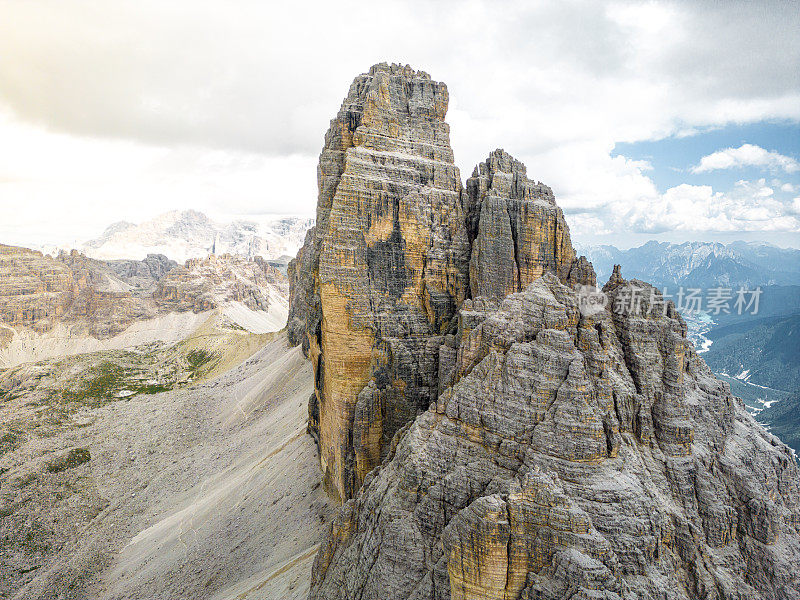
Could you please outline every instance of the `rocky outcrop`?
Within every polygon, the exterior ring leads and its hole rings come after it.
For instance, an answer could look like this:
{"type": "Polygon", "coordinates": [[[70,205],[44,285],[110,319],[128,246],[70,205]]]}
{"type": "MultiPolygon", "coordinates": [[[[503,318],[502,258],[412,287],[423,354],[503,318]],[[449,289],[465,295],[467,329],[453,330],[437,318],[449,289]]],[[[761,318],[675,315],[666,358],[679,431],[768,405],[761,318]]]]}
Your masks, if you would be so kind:
{"type": "Polygon", "coordinates": [[[570,240],[569,230],[561,210],[556,205],[552,190],[540,182],[533,182],[527,178],[525,166],[499,148],[490,154],[486,161],[478,165],[466,183],[464,194],[465,211],[468,216],[468,234],[472,246],[469,276],[472,297],[480,296],[502,298],[511,293],[520,291],[545,273],[553,273],[565,280],[571,277],[576,283],[595,284],[594,275],[585,259],[579,264],[570,240]]]}
{"type": "Polygon", "coordinates": [[[190,310],[197,312],[209,310],[229,302],[240,302],[252,310],[267,311],[272,303],[279,297],[285,297],[288,292],[288,283],[283,275],[275,268],[259,257],[249,259],[242,256],[228,255],[217,256],[212,255],[205,259],[190,259],[182,266],[174,268],[159,280],[153,295],[161,307],[175,312],[190,310]]]}
{"type": "MultiPolygon", "coordinates": [[[[311,599],[425,599],[706,598],[794,598],[800,587],[800,488],[797,467],[786,447],[756,424],[725,384],[718,381],[686,341],[683,319],[653,291],[654,301],[626,314],[603,310],[587,316],[580,312],[578,294],[548,273],[520,292],[502,300],[468,300],[461,309],[450,380],[435,404],[397,436],[391,458],[368,476],[360,494],[344,505],[314,563],[311,599]]],[[[652,289],[644,283],[619,281],[608,293],[612,307],[635,288],[647,299],[652,289]]]]}
{"type": "Polygon", "coordinates": [[[68,267],[75,283],[75,293],[67,312],[63,316],[62,321],[72,323],[85,323],[91,336],[100,339],[109,338],[123,331],[134,322],[153,318],[159,312],[158,307],[147,292],[153,289],[138,289],[118,274],[108,263],[87,257],[76,250],[61,252],[54,260],[68,267]]]}
{"type": "Polygon", "coordinates": [[[318,435],[326,489],[336,498],[347,499],[359,488],[364,477],[385,455],[394,433],[436,399],[436,351],[456,309],[467,294],[466,266],[470,257],[460,200],[461,182],[449,142],[449,130],[444,118],[448,102],[447,87],[408,67],[382,64],[355,79],[336,118],[332,121],[318,165],[319,197],[316,229],[293,269],[301,265],[305,283],[295,287],[289,331],[296,341],[302,328],[307,334],[306,346],[316,371],[316,398],[311,404],[319,419],[311,425],[318,435]]]}
{"type": "Polygon", "coordinates": [[[12,246],[0,245],[0,321],[12,327],[19,326],[31,327],[41,331],[49,330],[54,320],[62,316],[71,304],[77,291],[77,285],[69,268],[37,251],[12,246]]]}
{"type": "Polygon", "coordinates": [[[155,289],[157,282],[173,269],[178,266],[177,262],[168,258],[162,254],[148,254],[145,259],[141,260],[124,259],[107,261],[108,265],[118,277],[136,289],[151,291],[155,289]]]}
{"type": "MultiPolygon", "coordinates": [[[[318,324],[321,312],[318,303],[319,299],[315,292],[315,280],[312,274],[318,263],[319,256],[315,244],[316,228],[312,227],[307,231],[304,244],[300,249],[296,257],[289,262],[287,269],[287,275],[289,288],[290,312],[287,324],[287,334],[289,342],[292,346],[302,345],[304,354],[308,357],[309,351],[310,335],[307,335],[307,329],[314,324],[318,324]]],[[[315,336],[315,332],[308,332],[315,336]]]]}
{"type": "Polygon", "coordinates": [[[121,333],[133,323],[150,319],[169,312],[210,310],[230,302],[239,302],[254,311],[268,311],[271,305],[279,303],[283,312],[288,288],[286,277],[259,257],[252,259],[227,255],[191,260],[181,267],[162,255],[151,255],[142,261],[127,260],[106,262],[90,258],[76,251],[62,252],[54,258],[33,250],[0,245],[0,348],[7,346],[14,337],[14,329],[25,328],[40,334],[51,331],[58,323],[65,323],[73,336],[88,335],[97,339],[106,339],[121,333]]]}
{"type": "Polygon", "coordinates": [[[576,258],[562,214],[547,186],[527,180],[524,166],[501,150],[495,151],[463,188],[449,142],[449,129],[444,120],[449,98],[446,86],[407,66],[380,64],[355,79],[326,136],[318,167],[319,193],[317,225],[288,271],[292,288],[288,335],[291,343],[301,343],[314,364],[316,376],[315,396],[310,403],[310,430],[319,441],[326,490],[341,501],[357,492],[366,474],[386,457],[394,434],[434,402],[439,390],[439,349],[461,303],[473,294],[489,292],[500,298],[547,272],[569,278],[576,258]]]}
{"type": "Polygon", "coordinates": [[[501,150],[493,152],[461,189],[446,141],[446,87],[407,67],[379,65],[355,80],[337,118],[332,122],[320,160],[317,228],[290,268],[292,296],[289,338],[303,345],[315,368],[315,394],[309,406],[309,429],[319,442],[324,483],[330,494],[344,503],[315,559],[310,598],[317,600],[392,600],[747,599],[790,600],[800,589],[800,474],[788,449],[754,422],[726,385],[717,380],[686,339],[686,325],[671,303],[648,283],[625,280],[619,267],[600,293],[590,262],[575,256],[566,223],[549,188],[528,179],[523,165],[501,150]]]}
{"type": "Polygon", "coordinates": [[[10,327],[26,327],[40,333],[50,331],[57,322],[81,320],[86,322],[91,334],[96,337],[107,337],[118,333],[133,321],[151,317],[156,312],[153,304],[133,293],[130,285],[118,277],[106,263],[88,258],[76,251],[64,252],[53,258],[36,251],[18,247],[0,246],[0,322],[10,327]]]}

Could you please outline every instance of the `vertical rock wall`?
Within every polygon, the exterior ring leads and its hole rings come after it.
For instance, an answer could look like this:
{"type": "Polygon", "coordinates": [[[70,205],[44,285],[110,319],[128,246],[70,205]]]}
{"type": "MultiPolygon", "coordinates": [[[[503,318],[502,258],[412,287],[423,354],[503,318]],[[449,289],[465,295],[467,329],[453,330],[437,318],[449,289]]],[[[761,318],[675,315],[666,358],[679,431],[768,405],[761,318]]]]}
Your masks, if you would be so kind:
{"type": "MultiPolygon", "coordinates": [[[[548,273],[522,291],[500,301],[477,299],[464,302],[455,337],[456,365],[436,403],[399,434],[392,456],[368,476],[360,493],[343,506],[315,560],[310,598],[317,600],[568,600],[753,600],[794,600],[800,589],[800,483],[796,462],[786,447],[759,426],[686,342],[684,322],[673,308],[619,316],[606,309],[590,315],[580,313],[577,293],[548,273]]],[[[613,300],[629,286],[651,292],[649,285],[617,279],[608,291],[613,300]]]]}
{"type": "Polygon", "coordinates": [[[317,383],[310,404],[310,432],[318,439],[326,490],[340,501],[350,498],[361,486],[365,475],[384,459],[396,432],[436,400],[440,387],[440,351],[458,308],[470,295],[506,296],[548,272],[562,279],[594,280],[590,264],[577,262],[563,215],[547,186],[528,180],[524,166],[500,149],[478,166],[464,191],[453,157],[445,116],[448,102],[447,86],[407,66],[379,64],[354,80],[338,114],[331,123],[319,161],[317,225],[289,269],[291,304],[288,333],[291,343],[301,343],[314,365],[317,383]]]}
{"type": "Polygon", "coordinates": [[[562,279],[568,278],[576,257],[570,239],[569,230],[562,212],[556,205],[552,190],[547,185],[527,179],[525,166],[502,150],[498,149],[476,167],[465,188],[465,207],[469,218],[468,227],[472,250],[470,264],[470,284],[472,297],[484,296],[500,298],[523,289],[547,272],[554,273],[562,279]]]}
{"type": "Polygon", "coordinates": [[[575,257],[566,223],[548,187],[528,180],[523,165],[499,149],[477,167],[463,190],[448,141],[446,87],[407,67],[378,65],[356,79],[328,133],[320,161],[317,227],[290,268],[292,292],[289,338],[303,344],[315,367],[316,387],[310,406],[310,431],[317,436],[326,488],[344,503],[314,561],[310,598],[322,600],[567,600],[796,599],[800,583],[800,475],[788,449],[758,425],[687,343],[685,322],[654,288],[643,282],[625,281],[617,268],[605,288],[610,306],[583,311],[578,285],[596,283],[591,263],[575,257]],[[631,313],[609,308],[633,292],[645,300],[631,313]]]}
{"type": "Polygon", "coordinates": [[[316,232],[299,260],[291,269],[306,281],[294,285],[303,310],[293,310],[292,318],[302,313],[308,340],[306,344],[316,371],[315,432],[319,439],[325,484],[330,493],[341,500],[351,496],[383,454],[396,430],[429,405],[437,393],[436,354],[441,337],[467,292],[466,267],[469,249],[460,203],[461,183],[449,142],[449,129],[444,120],[448,102],[447,87],[410,68],[383,64],[356,78],[327,134],[318,169],[319,201],[316,232]]]}

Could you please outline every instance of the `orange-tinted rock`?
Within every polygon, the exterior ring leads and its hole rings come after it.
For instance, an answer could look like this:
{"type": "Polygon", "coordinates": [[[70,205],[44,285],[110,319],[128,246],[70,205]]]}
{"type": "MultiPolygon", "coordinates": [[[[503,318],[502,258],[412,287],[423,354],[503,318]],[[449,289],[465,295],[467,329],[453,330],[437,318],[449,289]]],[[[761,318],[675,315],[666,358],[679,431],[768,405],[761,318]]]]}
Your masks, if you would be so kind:
{"type": "Polygon", "coordinates": [[[71,304],[78,290],[78,283],[68,267],[37,251],[16,247],[0,245],[0,320],[11,326],[31,327],[41,331],[49,330],[57,319],[63,315],[71,304]]]}
{"type": "MultiPolygon", "coordinates": [[[[566,224],[549,188],[526,178],[524,166],[500,150],[479,166],[464,191],[449,142],[449,128],[444,120],[448,102],[447,86],[407,66],[380,64],[356,78],[325,138],[318,169],[319,192],[317,226],[290,267],[291,299],[288,333],[291,343],[300,343],[314,363],[316,375],[315,397],[310,403],[310,432],[318,439],[326,489],[339,501],[353,496],[367,473],[387,455],[393,435],[432,403],[439,393],[440,349],[459,306],[471,295],[488,294],[500,298],[548,272],[566,281],[576,263],[566,224]]],[[[580,281],[590,277],[591,266],[583,261],[580,281]]]]}
{"type": "MultiPolygon", "coordinates": [[[[686,324],[674,308],[648,283],[624,280],[618,266],[604,288],[606,304],[585,304],[586,294],[597,294],[592,264],[574,255],[566,224],[547,187],[528,180],[522,165],[500,150],[477,168],[460,200],[468,252],[459,252],[467,293],[448,296],[460,308],[437,328],[436,312],[413,306],[418,280],[424,284],[427,271],[407,253],[426,237],[421,221],[403,217],[431,204],[431,190],[410,190],[397,182],[396,160],[418,174],[408,141],[437,128],[441,103],[433,102],[416,135],[407,131],[402,99],[418,76],[406,69],[382,65],[357,80],[328,136],[320,163],[319,229],[295,264],[311,264],[310,275],[295,311],[319,376],[311,414],[312,430],[318,434],[327,487],[338,498],[348,497],[314,561],[311,600],[517,600],[738,599],[789,600],[800,588],[800,473],[788,448],[762,429],[706,366],[686,338],[686,324]],[[382,163],[391,169],[369,168],[354,144],[375,138],[384,149],[398,146],[382,163]],[[398,410],[407,394],[425,387],[430,407],[413,402],[398,410]],[[393,205],[375,202],[374,187],[383,186],[393,205]],[[432,378],[424,379],[407,365],[431,365],[432,378]],[[368,119],[362,136],[363,111],[385,107],[368,119]],[[641,300],[620,311],[629,295],[641,300]],[[407,422],[387,422],[400,413],[407,422]],[[388,444],[386,430],[397,432],[388,444]]],[[[428,224],[434,237],[444,221],[431,219],[428,224]]]]}
{"type": "Polygon", "coordinates": [[[290,335],[298,342],[303,329],[308,337],[304,345],[315,363],[318,434],[326,488],[338,499],[347,499],[359,488],[366,473],[379,463],[396,431],[429,405],[438,390],[436,355],[440,340],[467,291],[468,245],[460,203],[461,183],[449,143],[449,131],[444,119],[448,101],[447,87],[408,67],[382,64],[356,79],[328,132],[319,167],[319,199],[316,230],[291,268],[294,279],[290,335]],[[361,394],[369,383],[372,391],[361,394]]]}
{"type": "MultiPolygon", "coordinates": [[[[800,474],[787,448],[760,427],[686,343],[683,321],[674,313],[616,315],[607,309],[588,316],[578,311],[578,294],[547,273],[522,292],[498,301],[468,300],[460,312],[459,331],[450,341],[457,351],[451,379],[433,406],[403,431],[389,460],[367,476],[362,491],[346,504],[332,526],[334,532],[346,526],[349,535],[324,542],[312,574],[312,600],[386,599],[534,600],[656,598],[687,600],[713,597],[787,599],[798,589],[800,557],[800,474]],[[694,433],[681,438],[683,424],[694,433]]],[[[622,282],[609,293],[621,293],[622,282]]]]}

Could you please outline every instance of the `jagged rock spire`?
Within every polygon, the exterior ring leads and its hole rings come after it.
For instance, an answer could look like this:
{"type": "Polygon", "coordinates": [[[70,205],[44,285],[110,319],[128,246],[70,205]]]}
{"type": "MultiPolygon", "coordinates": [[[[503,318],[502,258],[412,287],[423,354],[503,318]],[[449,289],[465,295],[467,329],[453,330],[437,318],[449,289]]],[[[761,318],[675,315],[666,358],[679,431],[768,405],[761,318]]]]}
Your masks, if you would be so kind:
{"type": "Polygon", "coordinates": [[[316,227],[289,270],[292,292],[288,334],[292,343],[301,343],[315,365],[316,389],[310,405],[310,431],[318,439],[326,490],[340,501],[353,496],[368,472],[386,456],[395,433],[435,401],[439,391],[440,348],[447,331],[454,331],[457,310],[468,296],[500,297],[518,291],[546,272],[566,281],[577,274],[594,282],[589,263],[577,265],[564,218],[548,186],[528,180],[524,165],[500,149],[478,166],[464,191],[449,142],[449,127],[444,120],[448,102],[447,86],[410,67],[381,63],[355,79],[327,133],[318,168],[319,195],[316,227]]]}
{"type": "Polygon", "coordinates": [[[546,185],[528,179],[525,166],[501,149],[491,153],[485,162],[479,164],[467,181],[464,196],[472,249],[470,265],[470,284],[472,297],[487,296],[501,298],[511,293],[520,291],[547,272],[554,273],[563,279],[567,278],[576,256],[570,240],[569,231],[561,209],[557,207],[552,190],[546,185]]]}
{"type": "Polygon", "coordinates": [[[647,283],[623,280],[618,266],[604,290],[609,304],[598,310],[582,311],[579,285],[596,283],[591,263],[574,255],[567,226],[550,189],[527,178],[525,166],[500,149],[490,154],[462,189],[448,141],[446,86],[408,67],[381,64],[356,79],[328,133],[320,161],[318,225],[291,268],[293,285],[290,337],[302,339],[316,371],[316,389],[310,405],[310,429],[318,438],[326,489],[344,503],[314,561],[310,597],[315,600],[413,600],[529,600],[663,598],[674,600],[725,598],[789,600],[800,587],[800,475],[789,450],[759,426],[691,348],[681,316],[647,283]],[[631,285],[648,300],[639,311],[612,311],[631,285]]]}
{"type": "Polygon", "coordinates": [[[353,495],[365,476],[385,455],[395,432],[433,401],[438,390],[436,357],[440,339],[467,293],[467,265],[469,250],[460,203],[461,183],[449,141],[449,129],[444,120],[448,102],[447,86],[410,67],[381,63],[355,79],[326,136],[318,168],[319,194],[316,230],[301,253],[302,275],[296,262],[291,271],[293,291],[290,337],[308,340],[304,343],[316,369],[316,391],[311,403],[311,431],[318,437],[326,490],[341,501],[353,495]]]}

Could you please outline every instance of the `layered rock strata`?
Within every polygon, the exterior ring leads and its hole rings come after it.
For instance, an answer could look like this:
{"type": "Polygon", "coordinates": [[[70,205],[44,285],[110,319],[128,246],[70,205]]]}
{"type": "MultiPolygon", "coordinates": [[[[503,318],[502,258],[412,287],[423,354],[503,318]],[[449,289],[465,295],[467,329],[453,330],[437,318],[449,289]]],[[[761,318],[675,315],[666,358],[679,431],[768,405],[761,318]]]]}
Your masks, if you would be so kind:
{"type": "Polygon", "coordinates": [[[306,344],[316,372],[316,396],[312,403],[326,488],[336,499],[347,499],[359,488],[366,473],[379,464],[395,432],[434,400],[438,388],[435,359],[441,338],[467,291],[466,268],[470,254],[460,202],[461,184],[449,142],[449,130],[444,118],[448,102],[447,87],[408,67],[378,65],[355,80],[327,134],[318,169],[319,197],[316,230],[300,257],[305,288],[296,292],[290,322],[300,316],[309,339],[306,344]]]}
{"type": "Polygon", "coordinates": [[[464,191],[449,142],[449,129],[444,120],[449,98],[446,86],[407,66],[379,64],[355,79],[326,136],[318,167],[319,197],[316,227],[290,268],[291,304],[288,333],[292,343],[301,343],[315,366],[315,394],[310,403],[310,430],[319,441],[325,488],[340,501],[350,498],[362,485],[365,475],[386,457],[394,434],[435,401],[439,391],[439,349],[453,325],[457,309],[471,294],[487,289],[500,298],[546,272],[592,280],[590,265],[576,261],[562,213],[555,205],[550,188],[527,179],[524,166],[499,149],[479,168],[464,191]],[[498,276],[485,286],[479,282],[493,272],[498,276]],[[501,280],[505,271],[514,272],[509,281],[501,280]]]}
{"type": "Polygon", "coordinates": [[[788,449],[753,421],[725,384],[717,380],[687,340],[685,322],[655,288],[640,281],[626,281],[617,267],[600,297],[607,303],[586,302],[597,293],[592,265],[574,254],[567,226],[549,188],[528,179],[523,165],[501,150],[493,152],[461,189],[445,137],[446,87],[406,67],[380,65],[356,79],[326,138],[319,169],[320,192],[317,227],[289,269],[292,303],[288,335],[312,357],[316,379],[308,426],[319,442],[324,481],[330,494],[344,502],[314,562],[311,599],[476,600],[795,599],[800,589],[800,474],[788,449]]]}
{"type": "Polygon", "coordinates": [[[212,255],[204,259],[189,259],[184,265],[173,268],[158,280],[153,296],[162,308],[170,310],[202,312],[230,302],[240,302],[251,310],[265,311],[280,298],[285,298],[288,292],[288,283],[285,277],[275,268],[259,257],[252,259],[235,255],[212,255]]]}
{"type": "Polygon", "coordinates": [[[142,261],[125,260],[105,262],[89,258],[75,250],[61,253],[54,258],[25,248],[0,245],[0,348],[6,346],[14,336],[14,329],[29,329],[41,334],[51,331],[57,323],[65,323],[75,335],[87,334],[98,339],[113,337],[135,322],[150,319],[168,312],[192,311],[199,312],[217,307],[229,302],[239,302],[254,311],[267,311],[272,304],[284,306],[289,283],[280,272],[259,257],[255,259],[227,255],[191,260],[181,266],[161,255],[151,255],[142,261]]]}
{"type": "Polygon", "coordinates": [[[570,240],[569,230],[562,212],[556,205],[554,194],[548,186],[528,179],[525,166],[502,150],[497,150],[475,168],[471,178],[467,179],[464,194],[464,201],[468,232],[472,248],[469,275],[471,296],[502,298],[511,293],[520,291],[545,273],[554,273],[562,279],[594,285],[594,273],[584,259],[579,264],[570,240]]]}
{"type": "Polygon", "coordinates": [[[726,385],[717,380],[687,342],[682,318],[647,284],[618,280],[608,291],[612,307],[634,288],[656,299],[627,314],[604,310],[586,316],[579,310],[579,294],[548,274],[500,302],[492,299],[467,300],[461,308],[450,379],[435,403],[396,437],[390,459],[368,476],[360,493],[344,505],[314,563],[311,599],[501,599],[505,600],[751,598],[790,600],[800,591],[800,487],[797,467],[788,449],[754,422],[726,385]]]}
{"type": "Polygon", "coordinates": [[[53,321],[65,313],[78,291],[76,282],[70,269],[40,252],[12,246],[0,245],[0,321],[10,326],[22,326],[35,328],[40,331],[46,331],[52,326],[53,321]]]}

